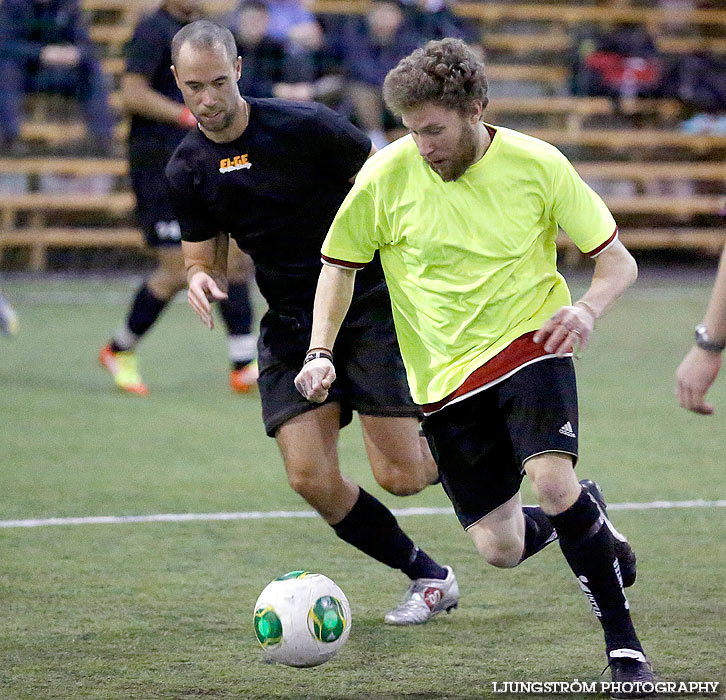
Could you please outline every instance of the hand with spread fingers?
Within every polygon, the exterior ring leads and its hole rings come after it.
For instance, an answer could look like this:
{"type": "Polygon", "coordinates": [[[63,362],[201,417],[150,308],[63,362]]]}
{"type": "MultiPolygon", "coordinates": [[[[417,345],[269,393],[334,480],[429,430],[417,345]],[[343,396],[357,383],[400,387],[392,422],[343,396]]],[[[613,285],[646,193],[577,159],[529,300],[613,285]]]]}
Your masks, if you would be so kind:
{"type": "Polygon", "coordinates": [[[534,336],[534,343],[544,343],[544,349],[560,358],[574,351],[576,344],[578,352],[584,350],[594,327],[596,317],[594,312],[589,305],[584,302],[578,301],[574,305],[561,307],[543,326],[534,336]]]}
{"type": "Polygon", "coordinates": [[[220,301],[228,298],[226,293],[212,276],[204,272],[200,271],[195,273],[189,280],[188,299],[189,303],[202,321],[210,330],[214,328],[214,322],[212,312],[211,303],[215,301],[220,301]]]}

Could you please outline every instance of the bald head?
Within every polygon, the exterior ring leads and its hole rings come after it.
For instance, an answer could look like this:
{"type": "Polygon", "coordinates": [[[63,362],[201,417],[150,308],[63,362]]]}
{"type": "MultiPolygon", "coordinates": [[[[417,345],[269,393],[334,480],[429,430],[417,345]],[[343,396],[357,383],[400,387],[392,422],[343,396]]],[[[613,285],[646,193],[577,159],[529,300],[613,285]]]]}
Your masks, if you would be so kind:
{"type": "Polygon", "coordinates": [[[176,66],[181,48],[188,44],[195,49],[204,49],[208,51],[223,50],[230,63],[235,63],[237,56],[237,46],[231,31],[225,27],[206,20],[200,20],[188,24],[178,31],[172,40],[171,50],[172,54],[172,63],[176,66]]]}

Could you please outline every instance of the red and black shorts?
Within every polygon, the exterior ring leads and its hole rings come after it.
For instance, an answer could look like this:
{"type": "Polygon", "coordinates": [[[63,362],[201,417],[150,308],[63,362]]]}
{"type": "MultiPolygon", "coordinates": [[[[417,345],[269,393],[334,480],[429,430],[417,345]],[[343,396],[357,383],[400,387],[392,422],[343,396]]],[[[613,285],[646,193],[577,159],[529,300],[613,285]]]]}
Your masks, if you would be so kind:
{"type": "Polygon", "coordinates": [[[467,528],[512,498],[519,490],[524,473],[524,463],[530,458],[546,452],[559,452],[572,455],[574,464],[578,453],[578,410],[575,374],[571,358],[553,358],[549,357],[524,367],[503,381],[448,406],[424,418],[423,428],[439,468],[442,484],[463,527],[467,528]]]}

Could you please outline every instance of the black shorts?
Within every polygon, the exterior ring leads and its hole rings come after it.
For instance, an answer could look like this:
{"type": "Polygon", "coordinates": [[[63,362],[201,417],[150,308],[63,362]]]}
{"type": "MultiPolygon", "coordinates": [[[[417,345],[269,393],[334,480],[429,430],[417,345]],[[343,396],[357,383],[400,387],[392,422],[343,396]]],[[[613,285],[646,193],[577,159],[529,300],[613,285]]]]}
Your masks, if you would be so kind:
{"type": "MultiPolygon", "coordinates": [[[[384,285],[360,299],[353,305],[339,334],[334,348],[336,377],[325,403],[338,402],[341,408],[340,426],[345,426],[351,421],[353,409],[362,415],[421,418],[421,409],[411,399],[395,333],[387,290],[384,285]]],[[[259,380],[258,384],[266,433],[273,438],[278,428],[288,420],[321,405],[307,401],[296,389],[293,381],[300,370],[310,339],[311,316],[302,312],[287,316],[268,311],[261,320],[258,347],[259,380]]]]}
{"type": "Polygon", "coordinates": [[[576,463],[578,451],[578,406],[574,367],[570,358],[547,358],[522,368],[509,378],[459,402],[451,404],[425,418],[423,428],[439,468],[442,483],[464,528],[469,527],[510,499],[519,491],[527,459],[546,452],[560,452],[572,455],[576,463]]]}
{"type": "Polygon", "coordinates": [[[131,180],[136,199],[136,214],[147,244],[152,247],[172,247],[181,245],[181,232],[179,223],[174,212],[170,201],[164,176],[164,168],[161,164],[158,169],[146,167],[142,169],[131,169],[131,180]]]}

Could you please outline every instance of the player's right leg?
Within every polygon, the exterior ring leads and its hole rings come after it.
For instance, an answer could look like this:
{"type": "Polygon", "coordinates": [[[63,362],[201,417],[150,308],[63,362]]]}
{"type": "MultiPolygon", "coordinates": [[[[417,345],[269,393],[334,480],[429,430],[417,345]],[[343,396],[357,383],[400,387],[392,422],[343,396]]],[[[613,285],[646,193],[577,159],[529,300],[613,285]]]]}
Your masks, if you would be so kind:
{"type": "Polygon", "coordinates": [[[100,363],[111,373],[118,388],[128,393],[139,395],[148,395],[148,390],[139,373],[135,351],[137,345],[156,322],[168,303],[186,284],[183,256],[181,249],[181,234],[180,227],[170,204],[163,176],[163,162],[140,168],[132,167],[131,178],[137,202],[137,216],[148,245],[156,251],[158,266],[149,279],[139,287],[133,299],[126,319],[100,353],[100,363]]]}
{"type": "Polygon", "coordinates": [[[135,351],[138,344],[156,322],[167,305],[186,284],[183,256],[179,245],[157,247],[158,266],[152,274],[137,290],[124,323],[119,327],[107,345],[102,348],[100,355],[100,362],[113,376],[116,384],[120,389],[128,393],[140,395],[148,395],[148,390],[139,373],[135,351]]]}
{"type": "MultiPolygon", "coordinates": [[[[260,323],[259,361],[260,373],[258,384],[266,433],[276,438],[284,460],[289,483],[326,521],[341,539],[371,557],[414,578],[429,570],[427,564],[438,567],[400,528],[396,519],[387,507],[341,473],[338,464],[337,441],[340,428],[350,422],[352,414],[348,406],[340,402],[345,400],[340,386],[334,383],[328,401],[322,405],[309,403],[295,390],[294,381],[307,345],[309,329],[297,327],[294,317],[282,317],[268,311],[260,323]]],[[[454,607],[458,598],[458,590],[453,590],[446,609],[454,607]]],[[[412,620],[406,624],[424,623],[431,616],[430,612],[422,619],[412,620]]],[[[443,572],[442,580],[448,578],[451,570],[447,568],[443,572]]],[[[439,598],[440,592],[431,590],[431,595],[439,598]]]]}
{"type": "Polygon", "coordinates": [[[458,584],[450,567],[440,567],[406,535],[388,508],[340,472],[337,451],[337,438],[340,422],[340,407],[332,402],[289,419],[277,431],[276,438],[283,457],[290,485],[298,493],[324,518],[340,538],[374,559],[406,574],[412,580],[411,595],[406,597],[405,605],[393,619],[390,613],[386,615],[386,623],[400,625],[422,624],[443,610],[450,610],[458,605],[458,584]]]}

